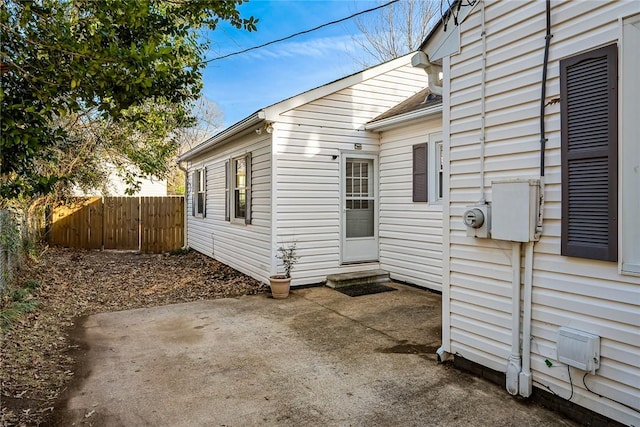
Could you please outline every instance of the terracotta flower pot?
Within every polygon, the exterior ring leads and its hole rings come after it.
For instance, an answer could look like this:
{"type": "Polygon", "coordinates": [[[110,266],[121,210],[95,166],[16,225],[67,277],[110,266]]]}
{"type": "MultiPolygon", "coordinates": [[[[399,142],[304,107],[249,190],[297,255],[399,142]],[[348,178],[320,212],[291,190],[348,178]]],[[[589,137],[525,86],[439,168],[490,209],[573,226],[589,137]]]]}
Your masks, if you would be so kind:
{"type": "Polygon", "coordinates": [[[281,274],[276,276],[270,276],[270,285],[271,291],[273,298],[278,299],[284,299],[288,297],[290,288],[291,278],[287,278],[281,274]]]}

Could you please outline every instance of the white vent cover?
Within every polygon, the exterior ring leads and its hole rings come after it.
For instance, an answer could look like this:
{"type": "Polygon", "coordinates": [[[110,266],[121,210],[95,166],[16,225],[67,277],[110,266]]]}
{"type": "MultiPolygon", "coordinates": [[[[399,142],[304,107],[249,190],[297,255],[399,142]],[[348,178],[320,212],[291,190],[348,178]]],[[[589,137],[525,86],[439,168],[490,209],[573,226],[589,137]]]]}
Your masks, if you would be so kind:
{"type": "Polygon", "coordinates": [[[558,332],[557,349],[557,358],[559,362],[565,363],[570,366],[595,374],[595,372],[600,366],[600,337],[596,335],[566,327],[561,327],[558,332]]]}

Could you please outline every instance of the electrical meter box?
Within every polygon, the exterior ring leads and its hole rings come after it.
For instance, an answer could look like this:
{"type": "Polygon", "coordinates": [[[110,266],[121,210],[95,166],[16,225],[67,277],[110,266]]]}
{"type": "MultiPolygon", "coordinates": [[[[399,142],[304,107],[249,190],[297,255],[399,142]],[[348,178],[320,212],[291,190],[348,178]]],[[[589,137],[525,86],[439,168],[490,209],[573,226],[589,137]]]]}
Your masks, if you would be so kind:
{"type": "Polygon", "coordinates": [[[490,238],[491,222],[491,210],[489,205],[485,204],[479,204],[477,205],[468,206],[463,216],[463,221],[466,227],[467,235],[469,237],[486,238],[490,238]]]}
{"type": "Polygon", "coordinates": [[[492,204],[491,237],[494,239],[518,242],[527,242],[534,241],[538,217],[540,188],[539,180],[533,179],[498,180],[492,182],[492,204]]]}
{"type": "Polygon", "coordinates": [[[567,327],[560,327],[558,332],[557,351],[557,357],[558,361],[581,370],[590,372],[593,375],[600,366],[600,337],[596,335],[567,327]]]}

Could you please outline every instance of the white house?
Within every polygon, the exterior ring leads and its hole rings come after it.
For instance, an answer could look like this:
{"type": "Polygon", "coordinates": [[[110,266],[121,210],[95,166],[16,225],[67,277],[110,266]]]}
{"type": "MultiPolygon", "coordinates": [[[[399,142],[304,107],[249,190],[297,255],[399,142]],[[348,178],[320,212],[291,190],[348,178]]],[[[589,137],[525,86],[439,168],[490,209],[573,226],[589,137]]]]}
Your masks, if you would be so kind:
{"type": "Polygon", "coordinates": [[[107,196],[129,196],[133,197],[158,196],[167,196],[167,180],[151,177],[138,178],[139,187],[134,193],[127,194],[128,185],[120,175],[116,166],[111,163],[106,163],[105,168],[109,173],[106,182],[102,188],[97,188],[89,190],[82,190],[76,186],[73,191],[73,195],[81,197],[98,196],[98,197],[107,196]]]}
{"type": "Polygon", "coordinates": [[[367,123],[365,129],[380,133],[379,170],[379,252],[380,268],[391,273],[392,279],[440,291],[442,278],[442,159],[442,102],[441,97],[431,93],[430,88],[425,88],[405,101],[367,123]]]}
{"type": "Polygon", "coordinates": [[[443,281],[443,343],[438,355],[444,360],[452,356],[504,374],[508,393],[530,396],[533,388],[546,391],[581,407],[628,425],[640,425],[640,225],[640,78],[640,1],[496,1],[456,2],[424,43],[413,63],[425,67],[442,65],[443,81],[444,200],[443,281]]]}
{"type": "Polygon", "coordinates": [[[408,56],[376,66],[261,109],[184,154],[181,159],[186,165],[190,179],[187,222],[187,245],[263,282],[279,271],[276,256],[277,247],[296,242],[300,259],[292,275],[294,286],[323,282],[329,274],[386,268],[394,278],[434,289],[441,289],[441,202],[436,190],[427,189],[427,176],[419,176],[423,194],[421,201],[413,201],[412,178],[414,144],[422,148],[422,172],[438,177],[438,172],[427,165],[426,150],[438,146],[441,103],[423,91],[427,84],[427,73],[411,66],[408,56]],[[410,105],[383,114],[420,92],[410,105]]]}

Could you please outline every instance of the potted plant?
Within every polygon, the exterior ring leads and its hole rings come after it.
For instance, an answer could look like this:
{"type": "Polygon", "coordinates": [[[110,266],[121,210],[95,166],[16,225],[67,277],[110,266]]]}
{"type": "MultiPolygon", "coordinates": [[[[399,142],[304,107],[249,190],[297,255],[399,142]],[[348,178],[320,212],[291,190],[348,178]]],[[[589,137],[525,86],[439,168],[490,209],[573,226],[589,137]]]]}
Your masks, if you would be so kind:
{"type": "Polygon", "coordinates": [[[294,266],[297,262],[299,258],[296,253],[296,244],[295,242],[289,245],[282,245],[277,250],[276,258],[282,262],[284,274],[281,274],[270,276],[270,287],[273,298],[280,299],[288,298],[291,280],[291,272],[294,266]]]}

